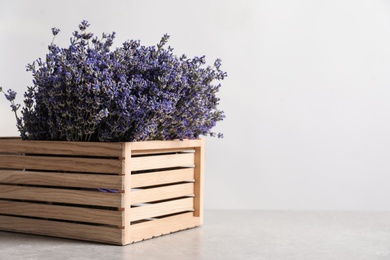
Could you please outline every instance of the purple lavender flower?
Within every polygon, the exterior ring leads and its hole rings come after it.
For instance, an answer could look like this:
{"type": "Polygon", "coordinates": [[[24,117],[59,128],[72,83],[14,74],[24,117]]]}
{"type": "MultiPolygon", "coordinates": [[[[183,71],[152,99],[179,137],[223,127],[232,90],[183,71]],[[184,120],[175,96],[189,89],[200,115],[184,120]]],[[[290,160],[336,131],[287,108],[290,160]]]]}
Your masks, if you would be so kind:
{"type": "MultiPolygon", "coordinates": [[[[24,105],[19,118],[15,112],[21,107],[14,103],[16,93],[10,90],[3,95],[11,102],[11,108],[17,117],[17,125],[23,139],[89,141],[134,141],[149,140],[192,139],[204,135],[217,136],[210,130],[225,117],[224,112],[218,109],[219,99],[216,95],[221,86],[218,82],[226,77],[226,73],[221,70],[221,60],[216,60],[213,66],[206,66],[205,56],[189,58],[185,55],[177,57],[170,46],[166,47],[170,35],[165,34],[156,46],[142,46],[139,41],[130,40],[123,43],[122,47],[110,50],[116,35],[103,33],[101,39],[86,31],[90,25],[87,21],[82,21],[79,26],[79,31],[74,32],[68,48],[60,48],[52,42],[48,47],[49,52],[44,59],[38,59],[26,67],[26,71],[31,71],[33,76],[33,86],[28,88],[24,95],[24,105]]],[[[55,37],[60,30],[52,27],[52,33],[55,37]]]]}
{"type": "Polygon", "coordinates": [[[88,21],[84,20],[80,23],[79,28],[81,31],[87,30],[86,29],[88,26],[89,28],[89,25],[88,21]]]}
{"type": "Polygon", "coordinates": [[[51,29],[52,31],[53,36],[57,35],[60,31],[60,29],[54,27],[51,29]]]}
{"type": "Polygon", "coordinates": [[[7,100],[11,102],[15,100],[16,96],[17,93],[14,91],[10,89],[7,91],[9,93],[7,94],[4,93],[5,96],[7,100]]]}

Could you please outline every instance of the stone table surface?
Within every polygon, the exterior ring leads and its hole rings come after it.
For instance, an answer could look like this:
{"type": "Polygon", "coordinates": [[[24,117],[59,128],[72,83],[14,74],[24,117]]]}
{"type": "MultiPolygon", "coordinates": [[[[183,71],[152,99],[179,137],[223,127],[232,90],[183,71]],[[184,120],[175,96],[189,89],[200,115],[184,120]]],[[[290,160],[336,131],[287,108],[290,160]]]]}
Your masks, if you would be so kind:
{"type": "Polygon", "coordinates": [[[239,259],[248,260],[252,259],[277,260],[310,260],[334,259],[341,260],[390,260],[390,212],[321,211],[246,211],[224,210],[205,210],[205,224],[198,228],[187,230],[125,246],[115,246],[81,241],[7,232],[0,232],[0,260],[21,259],[113,259],[157,259],[184,260],[188,259],[233,260],[239,259]]]}

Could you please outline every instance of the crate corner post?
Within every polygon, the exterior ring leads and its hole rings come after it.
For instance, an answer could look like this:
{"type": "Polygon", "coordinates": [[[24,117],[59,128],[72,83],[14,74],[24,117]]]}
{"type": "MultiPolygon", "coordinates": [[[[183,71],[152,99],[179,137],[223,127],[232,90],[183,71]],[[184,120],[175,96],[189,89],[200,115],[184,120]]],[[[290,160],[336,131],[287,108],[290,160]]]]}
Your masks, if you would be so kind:
{"type": "Polygon", "coordinates": [[[195,197],[194,202],[194,216],[199,218],[199,225],[203,225],[204,205],[204,171],[205,165],[204,167],[205,157],[205,140],[206,139],[202,138],[199,141],[199,146],[195,147],[195,170],[194,174],[195,184],[195,189],[194,193],[195,197]]]}
{"type": "Polygon", "coordinates": [[[122,158],[123,162],[122,175],[124,179],[123,186],[123,214],[123,231],[121,244],[126,245],[131,243],[131,215],[130,217],[131,209],[130,211],[131,205],[131,153],[132,151],[131,142],[123,142],[122,153],[123,151],[122,158]]]}

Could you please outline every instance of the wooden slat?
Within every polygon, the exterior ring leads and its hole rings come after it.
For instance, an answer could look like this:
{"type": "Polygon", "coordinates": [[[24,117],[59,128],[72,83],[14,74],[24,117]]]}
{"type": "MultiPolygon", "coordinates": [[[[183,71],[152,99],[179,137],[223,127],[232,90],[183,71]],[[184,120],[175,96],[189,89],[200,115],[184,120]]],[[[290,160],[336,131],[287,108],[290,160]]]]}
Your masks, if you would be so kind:
{"type": "Polygon", "coordinates": [[[163,184],[173,183],[177,182],[190,181],[194,180],[194,168],[185,168],[183,169],[164,171],[153,172],[140,174],[131,174],[131,184],[132,188],[133,188],[158,185],[163,184]]]}
{"type": "Polygon", "coordinates": [[[201,186],[203,182],[203,158],[196,153],[203,150],[204,140],[128,142],[124,143],[90,143],[72,142],[22,141],[11,137],[11,139],[0,139],[0,170],[0,191],[0,213],[0,229],[5,230],[118,244],[124,244],[200,225],[203,214],[203,190],[201,186]],[[73,187],[73,185],[82,185],[86,188],[115,188],[120,187],[122,193],[106,193],[94,191],[33,187],[13,185],[4,185],[9,183],[51,186],[73,187]],[[164,200],[169,193],[179,193],[171,196],[182,196],[191,185],[196,198],[184,198],[130,208],[131,196],[138,193],[133,199],[137,203],[158,199],[164,200]],[[56,219],[62,217],[68,220],[84,222],[102,221],[105,225],[121,226],[122,229],[38,219],[4,216],[13,210],[14,214],[34,217],[56,219]],[[98,215],[101,210],[82,207],[80,212],[74,211],[77,207],[27,202],[35,201],[116,207],[119,211],[107,211],[110,216],[98,215]],[[168,186],[155,188],[156,193],[148,189],[128,192],[132,188],[143,187],[196,180],[195,183],[187,183],[185,189],[181,187],[174,191],[164,190],[168,186]],[[189,167],[184,169],[171,170],[129,175],[132,172],[153,169],[171,168],[169,167],[189,167]],[[80,158],[76,155],[110,157],[119,158],[111,160],[111,166],[107,158],[80,158]],[[82,174],[87,173],[113,173],[119,176],[96,175],[95,181],[90,179],[94,174],[82,174]],[[136,221],[156,217],[163,217],[156,220],[136,223],[136,221]],[[72,177],[68,179],[65,171],[75,172],[72,177]],[[38,173],[24,182],[22,178],[29,178],[28,173],[38,173]],[[72,157],[51,156],[60,154],[76,156],[72,157]],[[141,154],[157,154],[153,156],[135,156],[141,154]],[[185,151],[181,154],[159,154],[185,151]],[[115,182],[107,177],[118,177],[115,182]],[[25,201],[21,202],[9,201],[13,199],[25,201]],[[16,170],[20,169],[27,169],[26,172],[16,170]],[[29,156],[35,153],[40,156],[29,156]],[[120,218],[119,225],[117,221],[116,217],[120,218]],[[105,182],[106,186],[99,186],[105,182]],[[69,168],[64,169],[62,164],[69,168]],[[42,212],[39,208],[43,205],[42,212]],[[26,156],[16,156],[26,154],[26,156]]]}
{"type": "Polygon", "coordinates": [[[174,154],[166,155],[150,156],[136,157],[131,159],[131,170],[133,171],[144,170],[157,169],[173,167],[190,166],[194,166],[194,153],[185,153],[181,154],[174,154]]]}
{"type": "Polygon", "coordinates": [[[130,214],[131,221],[135,221],[143,219],[161,216],[180,212],[189,211],[193,211],[194,202],[193,198],[184,198],[186,199],[181,199],[165,202],[153,204],[132,208],[131,207],[130,214]]]}
{"type": "Polygon", "coordinates": [[[86,174],[76,174],[52,172],[19,171],[13,170],[0,170],[0,183],[9,184],[20,184],[41,185],[50,186],[71,187],[94,188],[98,188],[115,189],[122,190],[123,188],[124,176],[110,175],[86,174]]]}
{"type": "Polygon", "coordinates": [[[93,172],[113,174],[121,174],[122,170],[121,171],[122,164],[121,160],[107,159],[80,158],[58,157],[34,156],[4,155],[0,155],[0,168],[9,169],[18,169],[41,170],[64,171],[87,172],[93,172]]]}
{"type": "Polygon", "coordinates": [[[54,221],[35,219],[22,218],[18,217],[2,216],[0,214],[0,230],[10,231],[51,236],[75,239],[92,241],[122,245],[122,234],[123,230],[118,228],[97,226],[70,223],[66,223],[54,221]]]}
{"type": "Polygon", "coordinates": [[[117,157],[121,157],[122,151],[123,143],[99,142],[79,142],[57,141],[46,141],[24,140],[13,138],[7,139],[0,139],[0,153],[20,153],[43,154],[75,155],[100,156],[117,157]]]}
{"type": "Polygon", "coordinates": [[[201,144],[201,139],[196,139],[192,140],[188,139],[186,139],[182,141],[178,140],[160,141],[149,141],[131,142],[131,148],[133,151],[138,150],[144,150],[163,149],[170,149],[183,148],[187,149],[190,148],[199,147],[201,144]]]}
{"type": "Polygon", "coordinates": [[[193,217],[193,213],[186,213],[178,215],[164,218],[132,225],[130,235],[131,242],[135,242],[140,241],[154,237],[159,236],[186,229],[195,227],[200,225],[199,222],[199,218],[193,217]]]}
{"type": "Polygon", "coordinates": [[[64,206],[45,204],[29,203],[25,202],[5,201],[0,200],[0,214],[4,214],[13,215],[46,218],[65,220],[85,222],[110,225],[121,226],[122,224],[122,212],[118,211],[96,209],[76,207],[64,206]]]}
{"type": "Polygon", "coordinates": [[[131,192],[131,205],[155,201],[181,197],[194,195],[194,183],[186,183],[184,184],[170,185],[168,186],[138,190],[131,192]]]}
{"type": "Polygon", "coordinates": [[[142,155],[155,154],[172,153],[173,153],[194,152],[194,149],[176,148],[172,148],[170,149],[163,149],[145,150],[134,150],[132,151],[132,155],[142,155]]]}
{"type": "Polygon", "coordinates": [[[10,185],[0,185],[0,198],[7,199],[12,199],[27,200],[38,201],[55,202],[76,204],[91,205],[102,206],[117,207],[121,207],[121,193],[108,193],[95,191],[73,190],[64,189],[44,188],[29,187],[10,185]]]}
{"type": "Polygon", "coordinates": [[[200,224],[203,224],[203,213],[204,205],[203,207],[204,195],[204,175],[205,147],[205,141],[206,140],[202,139],[202,144],[200,147],[196,148],[195,157],[195,188],[194,209],[194,216],[196,216],[200,218],[200,224]]]}
{"type": "Polygon", "coordinates": [[[122,220],[122,227],[124,227],[124,230],[122,240],[123,244],[125,244],[129,243],[130,239],[130,235],[129,231],[130,231],[131,220],[130,216],[131,200],[131,147],[130,143],[125,143],[125,146],[123,150],[123,154],[122,157],[126,159],[123,160],[124,164],[122,168],[122,175],[125,176],[124,188],[124,192],[122,197],[121,195],[122,202],[122,206],[124,209],[122,220]]]}

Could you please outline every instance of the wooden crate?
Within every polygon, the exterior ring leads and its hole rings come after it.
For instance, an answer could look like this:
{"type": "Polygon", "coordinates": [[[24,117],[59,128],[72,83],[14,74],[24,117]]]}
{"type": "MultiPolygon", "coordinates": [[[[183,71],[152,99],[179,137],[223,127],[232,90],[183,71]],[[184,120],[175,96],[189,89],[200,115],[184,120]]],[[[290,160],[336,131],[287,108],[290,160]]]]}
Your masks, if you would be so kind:
{"type": "Polygon", "coordinates": [[[23,141],[18,138],[0,138],[0,230],[11,231],[123,245],[201,225],[203,221],[203,199],[204,139],[177,141],[156,141],[113,143],[42,141],[23,141]],[[112,192],[103,192],[108,189],[112,192]]]}

